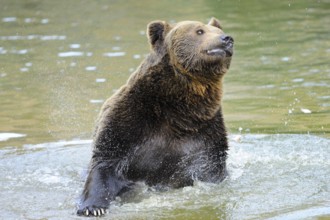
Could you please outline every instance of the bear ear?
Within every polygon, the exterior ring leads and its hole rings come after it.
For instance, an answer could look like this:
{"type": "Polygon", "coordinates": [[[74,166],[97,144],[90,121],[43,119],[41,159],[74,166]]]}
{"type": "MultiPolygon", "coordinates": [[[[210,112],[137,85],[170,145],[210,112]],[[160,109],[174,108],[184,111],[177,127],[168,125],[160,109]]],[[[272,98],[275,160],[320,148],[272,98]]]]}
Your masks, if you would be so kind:
{"type": "Polygon", "coordinates": [[[208,24],[209,25],[216,27],[220,29],[222,29],[222,26],[220,25],[220,21],[217,19],[213,17],[212,17],[208,24]]]}
{"type": "Polygon", "coordinates": [[[166,34],[169,30],[170,29],[169,24],[163,21],[154,21],[148,24],[147,32],[149,41],[152,47],[154,48],[161,45],[164,41],[166,34]]]}

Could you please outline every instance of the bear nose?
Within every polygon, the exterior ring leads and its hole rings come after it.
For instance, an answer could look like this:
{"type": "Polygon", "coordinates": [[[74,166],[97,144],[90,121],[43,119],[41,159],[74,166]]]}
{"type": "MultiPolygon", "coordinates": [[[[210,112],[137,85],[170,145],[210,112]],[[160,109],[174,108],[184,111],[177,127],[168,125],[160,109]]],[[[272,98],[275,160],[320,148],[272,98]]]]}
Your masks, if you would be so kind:
{"type": "Polygon", "coordinates": [[[234,40],[231,36],[225,35],[223,35],[220,37],[222,42],[225,44],[229,44],[234,42],[234,40]]]}

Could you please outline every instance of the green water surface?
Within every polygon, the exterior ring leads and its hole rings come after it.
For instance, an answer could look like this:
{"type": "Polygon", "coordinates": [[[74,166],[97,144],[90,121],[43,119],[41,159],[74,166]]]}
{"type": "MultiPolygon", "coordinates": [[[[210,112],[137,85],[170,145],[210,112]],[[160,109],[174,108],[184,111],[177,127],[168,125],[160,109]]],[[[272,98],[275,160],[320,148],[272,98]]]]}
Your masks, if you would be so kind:
{"type": "Polygon", "coordinates": [[[257,0],[245,1],[234,0],[204,1],[99,1],[1,0],[0,14],[0,131],[26,134],[25,138],[9,140],[5,145],[19,146],[23,143],[38,143],[46,141],[79,137],[90,137],[94,125],[94,121],[102,102],[124,83],[150,49],[145,34],[146,26],[150,21],[159,19],[171,22],[186,20],[197,20],[205,22],[213,16],[221,20],[224,30],[235,38],[235,53],[230,71],[225,79],[225,92],[223,102],[226,123],[230,133],[286,133],[315,134],[329,137],[330,127],[330,1],[261,1],[257,0]]]}

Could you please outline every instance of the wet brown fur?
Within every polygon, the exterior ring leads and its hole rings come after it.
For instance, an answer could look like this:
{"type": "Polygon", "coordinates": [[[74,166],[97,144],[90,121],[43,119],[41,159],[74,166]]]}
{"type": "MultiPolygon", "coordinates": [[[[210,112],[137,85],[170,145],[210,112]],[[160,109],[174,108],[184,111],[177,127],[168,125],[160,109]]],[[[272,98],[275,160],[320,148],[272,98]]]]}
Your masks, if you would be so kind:
{"type": "Polygon", "coordinates": [[[226,176],[226,152],[228,148],[225,128],[222,116],[221,105],[223,76],[229,68],[231,57],[214,57],[206,55],[206,51],[218,45],[219,37],[224,34],[218,20],[212,19],[207,25],[202,23],[189,21],[171,25],[162,21],[156,21],[149,24],[147,32],[151,49],[149,56],[145,59],[124,85],[110,98],[106,101],[101,110],[96,126],[93,144],[93,154],[90,166],[90,172],[86,182],[78,214],[85,215],[91,213],[95,210],[106,209],[111,201],[125,189],[129,188],[132,182],[142,180],[151,185],[161,185],[179,187],[190,185],[196,180],[219,182],[226,176]],[[202,28],[206,33],[202,36],[196,35],[197,28],[202,28]]]}

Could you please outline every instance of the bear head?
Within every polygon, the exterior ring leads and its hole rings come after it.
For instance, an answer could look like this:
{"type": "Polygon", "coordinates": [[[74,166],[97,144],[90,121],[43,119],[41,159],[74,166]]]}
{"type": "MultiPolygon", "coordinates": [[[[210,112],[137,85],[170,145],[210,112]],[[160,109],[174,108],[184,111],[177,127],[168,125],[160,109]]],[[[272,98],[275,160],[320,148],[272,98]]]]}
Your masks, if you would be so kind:
{"type": "Polygon", "coordinates": [[[167,54],[171,64],[177,71],[194,76],[206,77],[210,77],[210,75],[223,75],[229,68],[233,51],[233,38],[225,34],[220,23],[217,19],[212,18],[208,24],[195,21],[185,21],[174,24],[169,24],[163,21],[157,21],[151,22],[148,26],[148,36],[151,47],[155,54],[163,57],[167,54]]]}

